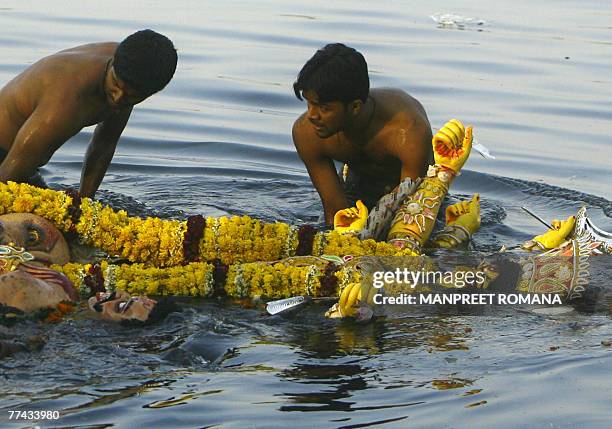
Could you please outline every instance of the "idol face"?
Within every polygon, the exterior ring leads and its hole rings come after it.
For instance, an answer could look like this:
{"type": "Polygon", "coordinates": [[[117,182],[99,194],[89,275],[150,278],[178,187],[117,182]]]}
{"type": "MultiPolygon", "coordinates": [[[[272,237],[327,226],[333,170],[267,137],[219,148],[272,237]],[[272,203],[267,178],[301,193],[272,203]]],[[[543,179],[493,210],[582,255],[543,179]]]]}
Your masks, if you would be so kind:
{"type": "Polygon", "coordinates": [[[90,309],[97,312],[104,319],[113,321],[130,320],[135,319],[144,322],[146,321],[157,302],[154,300],[144,296],[132,296],[124,291],[117,291],[113,292],[99,292],[88,300],[90,309]]]}
{"type": "Polygon", "coordinates": [[[34,256],[36,261],[46,264],[58,264],[62,265],[68,263],[70,258],[70,253],[68,245],[62,234],[52,223],[41,217],[33,214],[23,213],[13,213],[0,216],[0,244],[23,248],[34,256]]]}

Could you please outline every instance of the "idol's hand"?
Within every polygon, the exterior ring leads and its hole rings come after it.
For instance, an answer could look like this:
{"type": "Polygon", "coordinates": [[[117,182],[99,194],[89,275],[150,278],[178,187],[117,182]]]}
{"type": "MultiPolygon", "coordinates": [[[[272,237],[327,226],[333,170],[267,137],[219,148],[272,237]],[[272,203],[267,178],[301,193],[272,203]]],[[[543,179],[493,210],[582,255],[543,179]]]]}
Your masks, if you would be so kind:
{"type": "Polygon", "coordinates": [[[342,234],[359,232],[366,224],[368,216],[368,210],[361,200],[358,200],[355,207],[339,210],[334,217],[334,230],[342,234]]]}
{"type": "Polygon", "coordinates": [[[555,248],[562,244],[566,240],[573,230],[575,225],[575,216],[569,216],[565,221],[553,220],[552,223],[552,228],[544,234],[536,236],[531,240],[525,243],[522,247],[528,250],[532,250],[536,246],[542,249],[547,250],[555,248]]]}
{"type": "Polygon", "coordinates": [[[462,201],[447,207],[446,212],[446,225],[444,229],[436,234],[431,240],[430,245],[433,247],[450,248],[455,247],[470,240],[472,235],[479,229],[481,220],[480,213],[480,201],[479,194],[475,193],[470,201],[462,201]]]}
{"type": "Polygon", "coordinates": [[[480,211],[480,200],[479,195],[477,192],[470,201],[464,201],[451,205],[446,208],[446,226],[454,225],[463,227],[472,235],[478,231],[481,222],[480,211]]]}
{"type": "Polygon", "coordinates": [[[456,119],[452,119],[443,126],[433,137],[432,141],[434,152],[435,163],[450,170],[454,173],[458,173],[466,161],[470,153],[472,145],[472,127],[468,125],[467,130],[462,123],[456,119]]]}

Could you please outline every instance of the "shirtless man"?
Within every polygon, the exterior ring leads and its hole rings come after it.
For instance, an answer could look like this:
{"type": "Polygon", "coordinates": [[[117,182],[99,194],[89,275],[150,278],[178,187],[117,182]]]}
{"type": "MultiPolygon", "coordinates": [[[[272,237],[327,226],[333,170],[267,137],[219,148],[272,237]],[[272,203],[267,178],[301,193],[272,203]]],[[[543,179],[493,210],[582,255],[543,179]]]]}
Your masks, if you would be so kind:
{"type": "Polygon", "coordinates": [[[311,179],[321,198],[327,225],[332,223],[335,212],[355,204],[355,200],[361,199],[369,209],[377,202],[379,198],[393,189],[406,177],[416,178],[425,176],[429,164],[433,163],[431,140],[432,132],[425,110],[419,102],[402,90],[389,88],[369,89],[369,80],[366,61],[359,52],[342,44],[330,44],[319,50],[302,68],[294,85],[294,89],[297,99],[306,99],[308,110],[295,121],[293,128],[293,140],[298,153],[305,164],[311,179]],[[336,173],[333,160],[340,161],[349,166],[348,175],[344,180],[336,173]]]}
{"type": "Polygon", "coordinates": [[[80,192],[83,197],[92,197],[100,185],[112,158],[119,138],[129,119],[133,106],[165,87],[174,75],[177,62],[176,50],[168,38],[151,30],[143,30],[132,34],[119,44],[114,42],[89,44],[71,48],[41,59],[12,80],[0,90],[0,181],[28,181],[37,173],[37,168],[47,163],[55,151],[84,127],[98,124],[86,152],[81,175],[80,192]]]}

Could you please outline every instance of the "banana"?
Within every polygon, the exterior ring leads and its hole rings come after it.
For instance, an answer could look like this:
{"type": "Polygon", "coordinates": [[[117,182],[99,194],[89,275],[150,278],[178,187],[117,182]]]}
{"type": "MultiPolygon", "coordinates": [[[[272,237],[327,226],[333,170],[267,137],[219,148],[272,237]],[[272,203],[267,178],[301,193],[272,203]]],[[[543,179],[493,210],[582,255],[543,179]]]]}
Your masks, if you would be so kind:
{"type": "Polygon", "coordinates": [[[345,306],[351,290],[354,287],[355,283],[350,283],[342,290],[338,304],[339,308],[344,308],[345,306]]]}
{"type": "Polygon", "coordinates": [[[352,307],[361,299],[361,292],[362,288],[360,283],[353,283],[350,290],[350,294],[345,304],[341,309],[343,315],[348,316],[353,316],[356,310],[352,307]]]}

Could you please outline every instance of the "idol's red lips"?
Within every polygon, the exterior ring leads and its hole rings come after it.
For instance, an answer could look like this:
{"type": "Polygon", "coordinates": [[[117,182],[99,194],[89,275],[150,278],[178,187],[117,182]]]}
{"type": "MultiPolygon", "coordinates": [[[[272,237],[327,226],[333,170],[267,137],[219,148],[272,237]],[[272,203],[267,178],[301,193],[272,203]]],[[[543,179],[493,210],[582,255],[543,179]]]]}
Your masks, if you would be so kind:
{"type": "Polygon", "coordinates": [[[71,300],[77,301],[79,297],[78,293],[70,280],[66,276],[59,272],[52,269],[26,263],[20,264],[20,269],[41,280],[58,285],[64,290],[71,300]]]}

